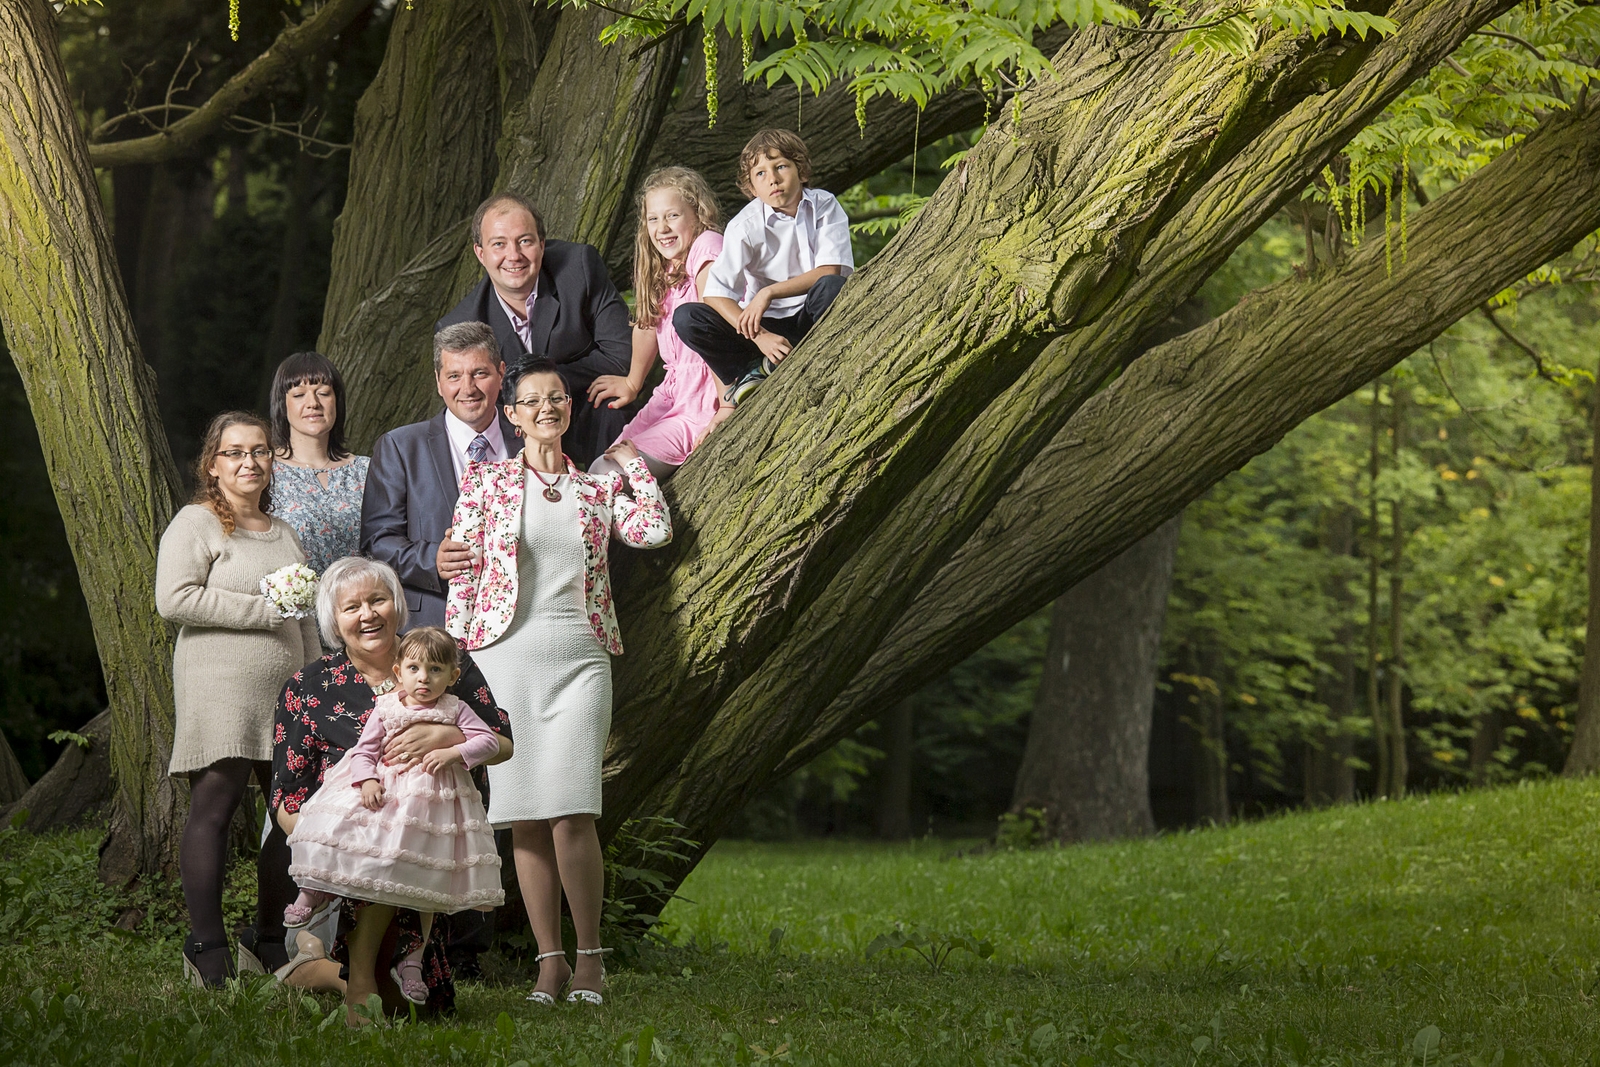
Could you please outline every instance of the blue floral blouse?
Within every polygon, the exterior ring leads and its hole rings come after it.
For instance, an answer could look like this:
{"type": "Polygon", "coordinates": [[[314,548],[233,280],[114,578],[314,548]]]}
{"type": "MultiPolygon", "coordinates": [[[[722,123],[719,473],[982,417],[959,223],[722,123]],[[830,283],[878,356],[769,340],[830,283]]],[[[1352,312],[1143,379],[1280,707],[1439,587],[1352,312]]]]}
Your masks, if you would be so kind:
{"type": "Polygon", "coordinates": [[[362,500],[370,457],[357,456],[352,463],[326,470],[330,482],[325,488],[318,477],[323,471],[274,462],[272,489],[272,513],[288,522],[297,532],[310,567],[320,575],[337,559],[359,553],[362,500]]]}

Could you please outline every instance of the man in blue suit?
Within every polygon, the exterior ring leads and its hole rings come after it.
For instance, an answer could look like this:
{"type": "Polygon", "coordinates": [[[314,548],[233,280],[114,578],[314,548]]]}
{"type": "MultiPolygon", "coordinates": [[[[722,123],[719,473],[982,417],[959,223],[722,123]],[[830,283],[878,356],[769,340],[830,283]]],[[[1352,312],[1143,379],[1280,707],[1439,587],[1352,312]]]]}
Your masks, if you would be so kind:
{"type": "Polygon", "coordinates": [[[499,395],[505,368],[493,329],[483,322],[462,322],[440,329],[434,338],[434,365],[437,387],[446,409],[431,419],[397,428],[383,435],[374,446],[363,498],[361,552],[395,567],[404,588],[410,627],[444,625],[445,592],[450,579],[470,567],[469,546],[448,537],[462,473],[468,461],[505,459],[520,452],[521,443],[500,410],[499,395]]]}

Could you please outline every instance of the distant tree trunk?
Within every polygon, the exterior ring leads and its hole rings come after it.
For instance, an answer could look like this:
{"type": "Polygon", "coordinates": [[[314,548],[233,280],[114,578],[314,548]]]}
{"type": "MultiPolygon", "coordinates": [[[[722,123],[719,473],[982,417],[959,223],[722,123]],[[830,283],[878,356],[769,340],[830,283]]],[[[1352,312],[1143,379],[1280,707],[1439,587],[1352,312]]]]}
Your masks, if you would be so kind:
{"type": "Polygon", "coordinates": [[[1197,688],[1189,722],[1191,733],[1194,796],[1193,817],[1197,824],[1226,825],[1230,819],[1228,776],[1229,763],[1226,744],[1226,717],[1216,654],[1207,649],[1200,654],[1197,676],[1212,683],[1197,688]]]}
{"type": "MultiPolygon", "coordinates": [[[[1353,755],[1353,739],[1343,724],[1355,713],[1356,662],[1352,649],[1355,636],[1350,625],[1340,625],[1335,635],[1336,649],[1326,659],[1327,670],[1318,684],[1319,699],[1328,709],[1330,724],[1327,728],[1315,729],[1307,739],[1304,764],[1304,794],[1306,805],[1315,806],[1348,803],[1354,799],[1354,778],[1350,760],[1353,755]]],[[[1341,559],[1349,558],[1354,552],[1356,515],[1350,510],[1342,507],[1329,520],[1324,535],[1324,547],[1331,555],[1341,559]]],[[[1329,592],[1343,615],[1352,607],[1347,575],[1338,572],[1333,579],[1329,592]]]]}
{"type": "Polygon", "coordinates": [[[1502,731],[1501,712],[1497,709],[1488,709],[1477,718],[1469,752],[1469,767],[1474,785],[1485,785],[1491,783],[1495,760],[1495,755],[1500,745],[1502,731]]]}
{"type": "Polygon", "coordinates": [[[100,820],[116,794],[111,767],[112,713],[107,709],[76,731],[90,742],[87,748],[68,742],[55,764],[18,798],[0,804],[0,825],[6,825],[18,813],[27,811],[24,828],[37,834],[84,825],[100,820]]]}
{"type": "Polygon", "coordinates": [[[1161,639],[1182,516],[1175,517],[1057,599],[1052,609],[1049,639],[1011,808],[1017,814],[1036,807],[1045,811],[1044,829],[1051,838],[1065,842],[1139,836],[1153,832],[1148,771],[1151,719],[1161,639]]]}
{"type": "Polygon", "coordinates": [[[29,786],[27,778],[6,737],[0,731],[0,808],[8,805],[20,798],[27,790],[29,786]]]}
{"type": "MultiPolygon", "coordinates": [[[[1393,798],[1404,797],[1407,787],[1408,770],[1406,746],[1407,737],[1403,717],[1403,567],[1404,541],[1402,503],[1397,491],[1390,505],[1391,539],[1389,588],[1390,604],[1389,635],[1389,656],[1387,665],[1389,766],[1390,777],[1387,795],[1393,798]]],[[[1391,449],[1394,468],[1398,474],[1404,430],[1403,391],[1395,387],[1391,391],[1391,449]]]]}
{"type": "Polygon", "coordinates": [[[914,705],[911,698],[905,698],[894,704],[886,715],[880,717],[879,724],[885,756],[879,778],[879,789],[876,806],[876,828],[879,838],[886,840],[905,840],[911,836],[911,807],[914,746],[914,705]]]}
{"type": "Polygon", "coordinates": [[[1564,766],[1564,774],[1573,776],[1600,772],[1600,379],[1597,380],[1591,403],[1591,502],[1587,567],[1588,588],[1586,637],[1573,742],[1564,766]]]}
{"type": "Polygon", "coordinates": [[[263,357],[263,369],[270,369],[292,352],[299,342],[297,334],[303,273],[302,269],[310,232],[309,215],[314,198],[311,194],[314,166],[311,155],[302,152],[297,154],[288,190],[284,234],[280,248],[277,287],[263,357]]]}
{"type": "Polygon", "coordinates": [[[25,386],[53,487],[92,619],[111,706],[110,760],[118,782],[111,834],[102,852],[101,875],[120,882],[145,871],[173,870],[184,799],[166,774],[172,734],[170,631],[153,610],[153,580],[157,542],[172,513],[176,476],[157,414],[154,377],[140,353],[85,141],[67,90],[53,15],[45,0],[12,0],[0,5],[0,237],[8,267],[0,272],[0,323],[25,386]]]}
{"type": "Polygon", "coordinates": [[[1378,796],[1387,796],[1390,782],[1390,755],[1387,714],[1381,703],[1380,662],[1379,592],[1381,536],[1377,490],[1381,464],[1381,382],[1373,380],[1370,409],[1371,437],[1368,468],[1367,593],[1366,701],[1368,713],[1372,720],[1376,760],[1374,792],[1378,796]]]}

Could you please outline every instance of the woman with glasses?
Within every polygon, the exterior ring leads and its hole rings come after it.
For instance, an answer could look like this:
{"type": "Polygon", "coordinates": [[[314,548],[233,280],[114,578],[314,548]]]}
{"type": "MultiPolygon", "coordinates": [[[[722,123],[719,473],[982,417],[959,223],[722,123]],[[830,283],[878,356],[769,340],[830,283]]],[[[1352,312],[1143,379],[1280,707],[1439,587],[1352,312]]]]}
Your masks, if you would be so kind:
{"type": "Polygon", "coordinates": [[[601,1003],[603,971],[599,933],[603,888],[602,856],[594,823],[601,810],[601,766],[612,706],[610,656],[623,653],[609,585],[608,546],[612,537],[637,548],[659,547],[671,541],[670,517],[655,479],[630,442],[617,443],[608,451],[623,473],[585,474],[561,452],[561,439],[570,421],[573,400],[554,362],[537,358],[509,370],[500,393],[506,415],[525,444],[519,457],[467,466],[454,516],[455,537],[472,547],[473,566],[450,582],[445,611],[446,629],[471,651],[519,741],[507,762],[489,768],[491,824],[511,827],[515,866],[542,963],[531,1001],[550,1006],[570,982],[569,1002],[601,1003]],[[577,941],[577,969],[569,968],[562,949],[560,904],[565,890],[577,941]]]}
{"type": "MultiPolygon", "coordinates": [[[[253,772],[264,793],[270,789],[275,705],[284,680],[321,652],[314,619],[286,619],[262,593],[261,579],[284,566],[304,563],[304,554],[293,527],[268,514],[273,457],[266,421],[244,412],[218,415],[208,427],[196,465],[196,493],[163,533],[158,555],[155,594],[159,614],[179,626],[173,664],[176,716],[169,775],[187,775],[191,786],[189,815],[180,848],[180,871],[192,929],[183,949],[185,974],[198,986],[218,987],[237,970],[223,924],[222,901],[231,822],[253,772]]],[[[297,892],[288,876],[289,852],[282,829],[273,826],[257,857],[258,895],[255,929],[262,945],[283,939],[282,914],[297,892]]]]}

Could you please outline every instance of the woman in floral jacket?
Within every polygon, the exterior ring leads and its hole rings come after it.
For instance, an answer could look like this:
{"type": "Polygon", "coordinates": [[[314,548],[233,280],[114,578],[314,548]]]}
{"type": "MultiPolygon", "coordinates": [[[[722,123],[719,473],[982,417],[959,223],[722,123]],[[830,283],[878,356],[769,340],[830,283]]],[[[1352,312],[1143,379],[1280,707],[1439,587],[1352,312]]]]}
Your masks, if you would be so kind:
{"type": "Polygon", "coordinates": [[[501,391],[506,414],[526,443],[520,457],[472,464],[465,471],[453,522],[454,538],[474,548],[474,567],[451,581],[446,604],[446,629],[472,651],[500,705],[508,709],[519,742],[510,760],[491,769],[489,818],[497,826],[510,825],[519,884],[539,947],[540,976],[530,1000],[551,1005],[571,979],[570,1002],[601,1003],[603,972],[599,934],[604,868],[594,820],[601,813],[601,764],[612,712],[610,657],[623,651],[611,599],[608,548],[612,536],[633,547],[660,547],[672,539],[669,513],[653,476],[629,442],[616,443],[607,453],[626,474],[586,475],[560,449],[574,403],[554,363],[536,358],[507,372],[501,391]],[[576,971],[568,967],[561,945],[560,902],[564,888],[574,923],[578,957],[576,971]]]}

